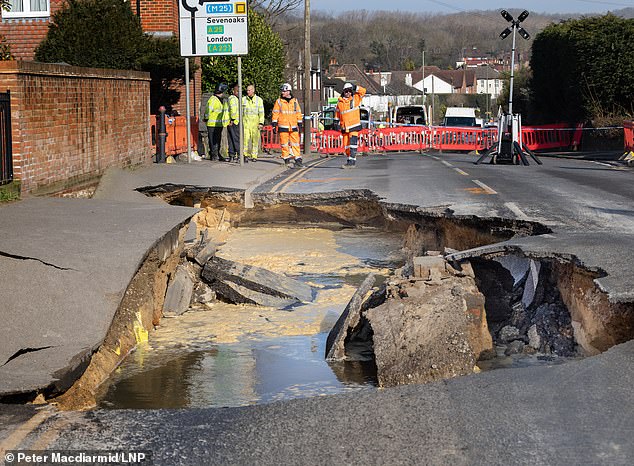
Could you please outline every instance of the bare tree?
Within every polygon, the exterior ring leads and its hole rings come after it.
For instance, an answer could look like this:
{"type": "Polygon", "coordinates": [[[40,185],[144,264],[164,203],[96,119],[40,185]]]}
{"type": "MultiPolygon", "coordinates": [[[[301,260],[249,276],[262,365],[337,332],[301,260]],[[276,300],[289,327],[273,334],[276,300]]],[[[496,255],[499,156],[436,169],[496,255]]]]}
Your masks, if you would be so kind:
{"type": "Polygon", "coordinates": [[[269,22],[279,16],[296,9],[299,5],[303,5],[303,0],[252,0],[250,3],[250,7],[264,16],[269,22]]]}

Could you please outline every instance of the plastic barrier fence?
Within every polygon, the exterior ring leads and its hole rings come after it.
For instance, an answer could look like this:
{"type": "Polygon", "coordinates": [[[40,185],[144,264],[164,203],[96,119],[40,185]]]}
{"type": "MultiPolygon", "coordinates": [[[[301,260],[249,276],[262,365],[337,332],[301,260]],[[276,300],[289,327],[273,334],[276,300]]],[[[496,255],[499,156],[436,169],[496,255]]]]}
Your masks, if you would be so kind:
{"type": "Polygon", "coordinates": [[[576,128],[570,128],[565,124],[554,124],[537,127],[522,127],[522,143],[529,149],[533,151],[569,148],[575,148],[580,146],[583,124],[577,125],[576,128]]]}
{"type": "MultiPolygon", "coordinates": [[[[269,125],[270,126],[264,126],[261,132],[261,148],[268,153],[272,150],[281,151],[281,146],[279,138],[279,133],[273,133],[273,127],[269,125]]],[[[322,134],[317,129],[311,128],[311,151],[317,152],[319,148],[320,140],[322,138],[322,134]]],[[[304,140],[303,131],[300,135],[300,144],[303,148],[304,140]]]]}
{"type": "MultiPolygon", "coordinates": [[[[431,149],[442,151],[485,151],[497,142],[497,129],[446,127],[403,126],[399,127],[366,129],[359,132],[359,153],[388,152],[419,152],[431,149]]],[[[566,128],[564,124],[536,127],[522,127],[522,141],[531,150],[535,151],[570,148],[581,143],[582,125],[572,128],[566,128]]],[[[166,155],[175,155],[187,152],[186,120],[184,116],[166,117],[167,136],[166,141],[166,155]]],[[[329,155],[343,154],[344,150],[341,132],[329,130],[320,132],[316,129],[311,129],[311,151],[329,155]]],[[[272,126],[265,126],[261,132],[261,148],[267,152],[281,150],[278,134],[274,133],[272,126]]],[[[625,148],[627,152],[634,150],[634,121],[624,122],[625,148]]],[[[191,120],[191,138],[192,150],[197,150],[198,138],[198,124],[195,118],[191,120]]],[[[156,138],[154,125],[152,125],[153,145],[155,150],[156,138]]]]}
{"type": "Polygon", "coordinates": [[[433,149],[449,151],[485,151],[497,140],[497,130],[493,129],[446,127],[433,127],[431,130],[431,146],[433,149]]]}
{"type": "MultiPolygon", "coordinates": [[[[165,150],[167,156],[171,155],[173,156],[187,152],[187,122],[185,116],[181,116],[171,117],[165,116],[166,134],[167,132],[165,150]]],[[[192,150],[197,150],[198,138],[198,118],[192,117],[190,121],[191,138],[192,150]]],[[[156,133],[156,125],[152,124],[152,143],[153,153],[156,153],[156,143],[158,136],[156,133]]]]}
{"type": "Polygon", "coordinates": [[[624,150],[626,153],[634,151],[634,120],[630,121],[624,121],[624,150]]]}

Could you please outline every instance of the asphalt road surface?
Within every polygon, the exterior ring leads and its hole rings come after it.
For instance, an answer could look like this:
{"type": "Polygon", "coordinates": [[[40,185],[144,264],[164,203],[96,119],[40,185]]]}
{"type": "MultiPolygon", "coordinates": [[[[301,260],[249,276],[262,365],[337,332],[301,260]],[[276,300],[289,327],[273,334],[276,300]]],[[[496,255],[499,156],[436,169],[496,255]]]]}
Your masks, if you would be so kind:
{"type": "MultiPolygon", "coordinates": [[[[289,401],[241,408],[134,411],[130,410],[57,413],[53,410],[43,410],[31,418],[32,406],[3,417],[5,423],[21,428],[0,441],[0,449],[70,450],[151,450],[155,464],[492,464],[610,464],[634,464],[634,340],[596,356],[560,365],[500,370],[429,384],[289,401]]],[[[553,234],[520,240],[524,247],[548,253],[570,253],[588,266],[609,271],[603,285],[615,300],[633,302],[631,257],[634,250],[634,170],[590,161],[542,158],[544,164],[527,166],[475,165],[473,155],[451,154],[434,155],[392,154],[385,156],[358,157],[358,169],[342,170],[342,157],[317,160],[305,169],[288,171],[257,188],[255,192],[315,193],[355,188],[371,190],[388,202],[430,207],[444,206],[457,215],[515,218],[543,222],[553,234]]]]}

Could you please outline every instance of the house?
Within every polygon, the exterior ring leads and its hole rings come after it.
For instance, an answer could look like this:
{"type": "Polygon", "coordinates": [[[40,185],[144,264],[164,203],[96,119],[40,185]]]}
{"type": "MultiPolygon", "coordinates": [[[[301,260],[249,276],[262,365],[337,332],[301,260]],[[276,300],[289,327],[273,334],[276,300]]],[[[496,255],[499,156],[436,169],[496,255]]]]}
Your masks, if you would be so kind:
{"type": "Polygon", "coordinates": [[[474,69],[442,70],[435,66],[426,66],[424,72],[424,83],[422,79],[422,71],[416,74],[421,76],[421,80],[413,83],[413,86],[420,90],[426,89],[426,94],[448,94],[452,93],[469,94],[475,94],[477,87],[476,74],[474,69]]]}
{"type": "Polygon", "coordinates": [[[503,86],[503,80],[501,79],[500,72],[493,67],[487,64],[476,67],[477,92],[479,94],[489,94],[492,99],[496,99],[501,93],[503,86]]]}
{"type": "MultiPolygon", "coordinates": [[[[45,37],[53,14],[63,7],[65,0],[11,0],[11,11],[1,11],[0,34],[4,36],[10,46],[12,55],[16,60],[33,61],[36,48],[45,37]]],[[[179,3],[172,0],[130,0],[131,9],[140,19],[143,30],[147,33],[162,38],[178,36],[179,30],[179,3]]],[[[200,59],[196,58],[193,62],[197,65],[197,71],[192,74],[192,93],[194,101],[192,108],[196,108],[201,96],[201,74],[200,59]]],[[[182,114],[186,113],[185,88],[181,86],[175,86],[172,90],[180,93],[181,98],[172,108],[182,114]]]]}

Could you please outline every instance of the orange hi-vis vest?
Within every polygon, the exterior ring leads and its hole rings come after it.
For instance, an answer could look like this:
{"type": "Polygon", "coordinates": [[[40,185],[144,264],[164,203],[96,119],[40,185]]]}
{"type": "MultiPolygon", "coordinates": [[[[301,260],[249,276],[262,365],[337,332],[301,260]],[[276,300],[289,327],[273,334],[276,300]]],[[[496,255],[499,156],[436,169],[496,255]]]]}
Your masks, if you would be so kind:
{"type": "Polygon", "coordinates": [[[363,96],[366,94],[366,89],[358,85],[355,92],[351,97],[346,97],[340,96],[336,108],[335,120],[339,120],[340,127],[342,132],[348,132],[359,131],[362,129],[360,113],[360,107],[363,96]]]}
{"type": "Polygon", "coordinates": [[[298,127],[301,122],[303,117],[300,106],[296,98],[293,97],[288,101],[279,97],[275,103],[272,112],[272,122],[274,127],[277,127],[279,132],[293,132],[298,131],[298,127]]]}

